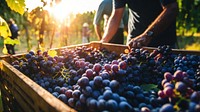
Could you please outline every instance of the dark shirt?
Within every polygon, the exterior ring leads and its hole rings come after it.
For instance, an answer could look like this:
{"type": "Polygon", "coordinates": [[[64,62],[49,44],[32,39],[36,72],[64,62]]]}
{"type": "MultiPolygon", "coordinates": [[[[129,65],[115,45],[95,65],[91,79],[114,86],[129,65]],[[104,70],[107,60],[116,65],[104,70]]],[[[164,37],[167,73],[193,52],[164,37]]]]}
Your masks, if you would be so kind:
{"type": "MultiPolygon", "coordinates": [[[[163,10],[162,5],[164,6],[171,3],[177,1],[175,0],[115,0],[115,9],[125,7],[126,3],[128,5],[129,9],[129,16],[128,27],[129,33],[128,37],[131,38],[133,38],[139,35],[144,32],[149,25],[155,20],[162,11],[163,10]]],[[[169,45],[173,46],[175,44],[176,40],[176,21],[173,21],[171,25],[163,32],[156,37],[154,37],[148,46],[155,47],[159,46],[160,45],[169,45]]]]}
{"type": "Polygon", "coordinates": [[[19,30],[17,25],[15,24],[11,24],[9,27],[11,31],[12,36],[10,37],[13,39],[17,38],[19,34],[19,30]]]}

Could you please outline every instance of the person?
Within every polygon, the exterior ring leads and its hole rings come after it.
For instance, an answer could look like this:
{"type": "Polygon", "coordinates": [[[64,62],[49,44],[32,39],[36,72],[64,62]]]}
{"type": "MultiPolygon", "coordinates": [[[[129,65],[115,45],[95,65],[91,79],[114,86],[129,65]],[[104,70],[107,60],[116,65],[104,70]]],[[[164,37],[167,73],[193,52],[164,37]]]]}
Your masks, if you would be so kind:
{"type": "Polygon", "coordinates": [[[169,45],[174,48],[175,48],[176,40],[177,39],[176,34],[176,18],[178,11],[178,6],[176,0],[115,0],[114,3],[114,9],[112,16],[109,20],[109,24],[101,40],[101,42],[108,42],[110,41],[117,30],[117,26],[119,26],[123,11],[124,10],[126,5],[128,5],[129,11],[128,36],[128,40],[127,46],[128,44],[129,48],[134,47],[140,47],[144,46],[155,47],[163,45],[169,45]]]}
{"type": "MultiPolygon", "coordinates": [[[[104,20],[104,24],[103,29],[104,31],[108,23],[108,21],[112,13],[113,7],[113,0],[102,0],[101,3],[100,3],[94,18],[93,22],[95,31],[98,38],[100,41],[102,38],[100,22],[101,24],[101,20],[104,20]]],[[[128,12],[126,11],[124,11],[123,15],[123,19],[122,17],[121,22],[115,34],[112,39],[108,41],[109,43],[122,44],[124,43],[124,30],[127,31],[128,17],[128,12]]]]}
{"type": "Polygon", "coordinates": [[[19,33],[19,29],[17,25],[16,23],[15,25],[15,22],[11,17],[8,22],[9,28],[11,32],[11,37],[10,38],[12,39],[13,43],[11,44],[6,44],[6,48],[7,48],[9,54],[15,54],[15,49],[14,48],[16,44],[19,44],[18,39],[19,33]]]}
{"type": "Polygon", "coordinates": [[[88,23],[84,23],[83,25],[82,32],[82,43],[87,43],[91,40],[89,40],[90,36],[91,29],[90,31],[88,23]]]}

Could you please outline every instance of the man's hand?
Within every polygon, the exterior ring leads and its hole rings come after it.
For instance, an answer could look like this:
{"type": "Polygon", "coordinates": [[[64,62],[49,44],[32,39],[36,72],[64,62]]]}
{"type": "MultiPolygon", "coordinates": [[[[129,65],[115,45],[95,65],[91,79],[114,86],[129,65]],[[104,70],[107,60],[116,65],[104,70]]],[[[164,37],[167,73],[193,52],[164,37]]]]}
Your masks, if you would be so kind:
{"type": "Polygon", "coordinates": [[[131,47],[135,48],[139,48],[145,46],[147,46],[150,42],[152,38],[153,37],[150,37],[145,34],[142,34],[136,37],[131,39],[131,40],[128,44],[129,48],[133,48],[131,47]]]}

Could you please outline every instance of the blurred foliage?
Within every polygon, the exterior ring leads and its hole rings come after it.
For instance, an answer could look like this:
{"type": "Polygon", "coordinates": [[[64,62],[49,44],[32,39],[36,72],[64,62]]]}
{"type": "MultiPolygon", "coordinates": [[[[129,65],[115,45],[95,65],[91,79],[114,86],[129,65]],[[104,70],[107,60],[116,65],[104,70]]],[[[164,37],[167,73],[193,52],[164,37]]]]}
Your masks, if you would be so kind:
{"type": "Polygon", "coordinates": [[[199,50],[200,52],[200,44],[198,42],[194,42],[196,43],[192,43],[191,45],[186,45],[186,48],[184,49],[189,50],[199,50]]]}
{"type": "Polygon", "coordinates": [[[22,15],[23,15],[25,10],[24,11],[25,7],[25,0],[6,0],[7,4],[10,8],[10,9],[15,11],[22,15]]]}
{"type": "Polygon", "coordinates": [[[179,13],[177,19],[177,26],[178,34],[180,35],[184,35],[188,34],[193,37],[194,33],[200,32],[200,23],[199,25],[200,19],[200,12],[199,14],[200,8],[200,0],[177,0],[179,5],[179,13]]]}
{"type": "Polygon", "coordinates": [[[200,50],[200,37],[196,38],[198,37],[192,36],[182,36],[180,37],[179,35],[178,40],[179,47],[180,49],[193,50],[200,50]]]}

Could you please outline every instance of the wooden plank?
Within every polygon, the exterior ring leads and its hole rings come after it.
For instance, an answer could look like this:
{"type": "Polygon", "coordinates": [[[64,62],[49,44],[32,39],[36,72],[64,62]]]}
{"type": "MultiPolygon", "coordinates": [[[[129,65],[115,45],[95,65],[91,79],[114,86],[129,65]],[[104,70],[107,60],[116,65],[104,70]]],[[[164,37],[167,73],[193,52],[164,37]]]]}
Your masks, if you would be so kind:
{"type": "Polygon", "coordinates": [[[7,111],[12,110],[13,110],[12,107],[13,107],[12,103],[13,99],[13,96],[9,93],[11,92],[7,92],[9,91],[5,88],[4,82],[6,81],[2,82],[1,80],[0,90],[1,89],[2,102],[3,106],[3,110],[7,112],[7,111]]]}
{"type": "MultiPolygon", "coordinates": [[[[111,51],[116,51],[118,53],[124,53],[124,50],[129,48],[127,47],[129,46],[116,44],[106,43],[98,43],[103,45],[101,45],[101,46],[106,48],[111,51]]],[[[185,55],[189,54],[196,55],[200,55],[200,51],[194,50],[188,50],[176,49],[172,49],[172,52],[176,54],[181,54],[185,55]]],[[[151,52],[152,51],[158,48],[150,47],[144,47],[142,48],[146,49],[151,52]]]]}
{"type": "MultiPolygon", "coordinates": [[[[25,94],[19,94],[19,91],[16,90],[17,86],[15,83],[11,83],[13,84],[9,83],[14,81],[10,81],[12,80],[7,74],[3,73],[1,75],[2,83],[0,88],[1,88],[3,95],[2,95],[4,99],[3,103],[4,103],[4,107],[7,106],[7,108],[11,110],[15,110],[17,112],[25,112],[33,110],[33,109],[30,104],[28,107],[27,104],[29,103],[25,102],[31,100],[27,98],[25,94]],[[13,93],[16,96],[14,97],[13,98],[13,93]],[[16,99],[18,99],[17,101],[16,103],[16,99]],[[22,107],[24,110],[22,111],[22,107]],[[13,86],[14,84],[14,88],[13,86]]],[[[20,91],[20,92],[24,92],[22,91],[24,90],[20,91]]],[[[8,109],[4,109],[6,110],[8,109]]]]}
{"type": "MultiPolygon", "coordinates": [[[[58,112],[75,112],[75,110],[69,107],[58,99],[56,98],[47,91],[34,82],[26,76],[17,70],[9,64],[7,62],[3,61],[2,60],[3,65],[2,70],[7,72],[6,73],[8,74],[15,79],[15,83],[19,85],[29,97],[33,100],[34,104],[33,104],[35,107],[43,109],[43,111],[47,112],[51,111],[58,112]]],[[[13,93],[14,97],[16,97],[15,94],[14,95],[13,93]]]]}

